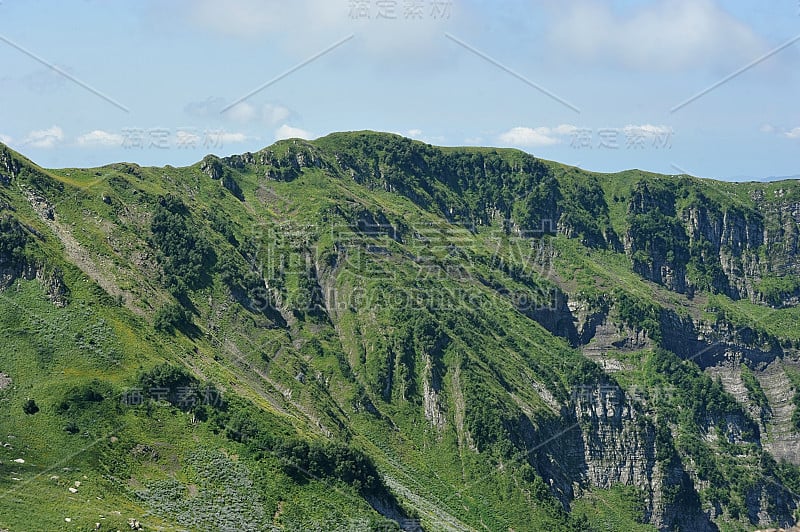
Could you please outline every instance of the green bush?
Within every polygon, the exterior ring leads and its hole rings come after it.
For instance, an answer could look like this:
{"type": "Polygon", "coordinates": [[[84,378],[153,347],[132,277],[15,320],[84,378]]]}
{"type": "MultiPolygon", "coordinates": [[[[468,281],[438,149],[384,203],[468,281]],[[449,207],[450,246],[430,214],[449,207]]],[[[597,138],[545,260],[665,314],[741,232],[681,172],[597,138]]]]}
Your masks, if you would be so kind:
{"type": "Polygon", "coordinates": [[[767,303],[773,307],[777,307],[782,305],[785,299],[800,293],[800,278],[796,276],[785,276],[781,277],[766,277],[757,285],[757,289],[767,303]]]}
{"type": "Polygon", "coordinates": [[[665,262],[675,269],[680,269],[686,266],[690,259],[689,240],[682,222],[675,212],[675,194],[672,186],[656,180],[638,182],[631,197],[631,205],[627,220],[629,227],[629,234],[632,242],[631,249],[634,268],[649,267],[654,263],[665,262]]]}
{"type": "Polygon", "coordinates": [[[660,322],[660,308],[655,304],[638,298],[620,289],[614,289],[613,296],[616,310],[620,321],[627,326],[633,329],[645,331],[651,339],[657,343],[660,343],[662,339],[662,334],[660,322]]]}
{"type": "Polygon", "coordinates": [[[29,399],[23,404],[23,409],[24,413],[28,415],[32,415],[36,414],[40,410],[34,399],[29,399]]]}
{"type": "Polygon", "coordinates": [[[674,399],[684,412],[688,414],[688,421],[698,427],[703,427],[711,423],[721,426],[729,416],[735,417],[741,425],[743,439],[751,441],[759,437],[759,428],[733,396],[726,392],[719,380],[714,380],[703,372],[695,363],[683,360],[671,352],[657,348],[648,359],[645,371],[650,375],[651,382],[670,385],[675,394],[674,399]]]}
{"type": "Polygon", "coordinates": [[[159,308],[154,317],[154,323],[153,325],[155,329],[162,332],[173,333],[177,330],[184,330],[192,324],[191,314],[184,309],[180,304],[173,302],[159,308]]]}
{"type": "Polygon", "coordinates": [[[282,443],[275,448],[275,454],[284,461],[286,473],[296,476],[299,472],[306,476],[336,479],[353,486],[359,491],[366,493],[374,492],[381,487],[380,478],[375,465],[367,455],[338,442],[308,442],[301,440],[290,440],[282,443]]]}
{"type": "Polygon", "coordinates": [[[24,256],[25,248],[27,241],[27,236],[21,225],[13,218],[9,215],[0,216],[0,265],[6,264],[11,265],[17,264],[24,256]]]}
{"type": "Polygon", "coordinates": [[[108,383],[95,379],[87,383],[72,387],[65,394],[57,406],[57,410],[63,414],[71,413],[76,414],[83,413],[102,403],[113,395],[113,391],[111,387],[108,383]]]}

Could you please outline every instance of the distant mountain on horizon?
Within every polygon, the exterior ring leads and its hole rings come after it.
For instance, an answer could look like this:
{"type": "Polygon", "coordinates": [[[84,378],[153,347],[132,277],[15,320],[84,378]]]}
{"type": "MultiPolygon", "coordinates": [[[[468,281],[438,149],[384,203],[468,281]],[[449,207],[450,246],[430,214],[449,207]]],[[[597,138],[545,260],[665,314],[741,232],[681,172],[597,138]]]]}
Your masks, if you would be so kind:
{"type": "Polygon", "coordinates": [[[754,177],[752,176],[734,176],[730,178],[731,181],[738,182],[767,182],[796,180],[800,180],[800,174],[796,174],[798,175],[782,176],[754,177]]]}

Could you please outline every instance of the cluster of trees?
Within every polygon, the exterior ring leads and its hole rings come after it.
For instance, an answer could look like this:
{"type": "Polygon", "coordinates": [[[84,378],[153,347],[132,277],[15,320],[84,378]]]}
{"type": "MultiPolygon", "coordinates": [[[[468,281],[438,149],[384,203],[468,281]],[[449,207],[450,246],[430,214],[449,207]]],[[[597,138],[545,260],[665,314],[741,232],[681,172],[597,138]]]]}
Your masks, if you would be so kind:
{"type": "Polygon", "coordinates": [[[632,329],[645,331],[650,338],[656,343],[660,343],[663,337],[661,327],[660,317],[661,309],[655,304],[638,298],[633,296],[621,289],[614,289],[613,294],[614,306],[621,322],[632,329]]]}
{"type": "Polygon", "coordinates": [[[636,214],[631,214],[628,218],[630,236],[634,244],[632,257],[635,263],[650,265],[657,262],[665,262],[675,269],[684,268],[689,261],[689,240],[682,224],[676,217],[667,216],[656,210],[636,214]]]}
{"type": "Polygon", "coordinates": [[[66,419],[65,431],[71,434],[77,434],[83,427],[87,429],[102,430],[103,425],[109,423],[112,417],[118,413],[119,403],[115,401],[107,401],[115,395],[113,389],[109,383],[97,379],[70,388],[55,406],[55,411],[66,419]]]}
{"type": "Polygon", "coordinates": [[[724,293],[728,290],[729,281],[722,268],[719,258],[718,252],[714,245],[704,237],[700,236],[690,244],[689,249],[690,261],[687,270],[688,277],[691,283],[698,289],[715,293],[724,293]]]}
{"type": "Polygon", "coordinates": [[[482,452],[493,450],[502,458],[512,458],[515,453],[514,441],[518,439],[521,433],[518,429],[519,415],[518,409],[507,402],[481,384],[475,382],[465,387],[464,394],[466,404],[470,406],[465,410],[465,423],[478,450],[482,452]]]}
{"type": "MultiPolygon", "coordinates": [[[[293,429],[276,425],[268,419],[268,414],[238,398],[221,400],[222,396],[212,385],[200,381],[184,368],[167,363],[162,363],[140,373],[136,383],[146,401],[156,396],[181,410],[194,412],[200,421],[206,421],[229,439],[243,444],[257,458],[269,455],[283,460],[285,472],[296,478],[321,478],[341,481],[352,486],[362,493],[373,493],[391,497],[381,480],[374,462],[365,454],[344,443],[333,441],[309,441],[298,438],[293,429]],[[210,389],[217,400],[209,401],[199,395],[208,393],[210,389]]],[[[81,391],[72,394],[73,401],[97,401],[109,396],[107,392],[98,392],[96,386],[85,393],[81,391]]]]}
{"type": "Polygon", "coordinates": [[[665,262],[674,269],[682,270],[687,264],[690,258],[688,237],[681,221],[676,215],[674,185],[657,180],[640,182],[634,187],[627,218],[632,245],[632,257],[635,269],[650,268],[656,263],[665,262]]]}
{"type": "Polygon", "coordinates": [[[618,235],[614,232],[609,211],[604,192],[598,180],[581,173],[569,173],[560,178],[563,197],[559,202],[560,209],[563,213],[560,219],[561,224],[571,232],[573,236],[579,238],[584,245],[591,247],[604,247],[619,251],[623,250],[618,235]]]}
{"type": "Polygon", "coordinates": [[[0,216],[0,265],[13,265],[24,259],[25,248],[27,241],[27,236],[24,230],[16,219],[7,214],[0,216]]]}
{"type": "Polygon", "coordinates": [[[183,306],[175,302],[170,302],[158,309],[154,317],[154,328],[159,331],[172,334],[177,330],[187,331],[185,330],[192,325],[192,320],[191,313],[186,310],[183,306]]]}
{"type": "Polygon", "coordinates": [[[445,370],[442,359],[444,352],[451,340],[440,324],[429,311],[421,310],[395,309],[390,312],[389,322],[393,324],[391,336],[378,335],[365,360],[367,384],[371,392],[389,402],[395,390],[402,390],[404,400],[419,401],[420,384],[417,377],[421,367],[422,355],[430,356],[433,386],[438,388],[445,370]]]}
{"type": "Polygon", "coordinates": [[[726,419],[736,419],[742,431],[741,436],[744,441],[753,441],[759,437],[759,426],[752,420],[735,398],[725,391],[719,380],[714,380],[703,372],[696,364],[684,361],[671,352],[657,348],[648,359],[647,368],[648,378],[655,384],[669,384],[675,392],[677,401],[672,405],[674,409],[672,413],[673,421],[678,421],[677,405],[689,414],[681,420],[691,421],[695,427],[704,427],[713,424],[724,424],[726,419]]]}
{"type": "Polygon", "coordinates": [[[225,411],[217,411],[213,422],[222,430],[229,439],[242,443],[256,457],[271,456],[279,458],[283,463],[286,474],[298,479],[319,478],[340,481],[352,486],[363,494],[379,494],[390,499],[391,495],[383,484],[374,462],[363,452],[343,443],[334,441],[303,440],[287,430],[281,430],[271,426],[263,412],[238,400],[233,400],[225,411]]]}
{"type": "Polygon", "coordinates": [[[92,405],[100,403],[113,395],[111,388],[107,383],[95,379],[87,383],[73,387],[67,392],[58,404],[56,408],[58,412],[63,414],[84,412],[89,409],[92,405]]]}
{"type": "Polygon", "coordinates": [[[208,273],[216,261],[216,256],[210,243],[191,219],[187,208],[180,198],[172,195],[159,197],[151,223],[152,243],[159,251],[158,259],[162,266],[165,286],[176,294],[182,294],[191,289],[195,289],[205,285],[210,281],[208,273]]]}
{"type": "Polygon", "coordinates": [[[321,478],[332,478],[353,486],[357,490],[364,493],[373,493],[381,487],[380,477],[375,465],[368,456],[345,445],[337,442],[308,441],[297,439],[289,439],[273,447],[274,455],[282,460],[285,465],[285,472],[293,476],[311,476],[321,478]]]}
{"type": "Polygon", "coordinates": [[[767,303],[774,307],[778,307],[782,306],[784,301],[790,297],[800,294],[800,277],[792,275],[777,277],[765,277],[758,284],[757,289],[767,303]]]}
{"type": "Polygon", "coordinates": [[[41,191],[56,192],[60,192],[64,190],[64,185],[59,181],[49,176],[42,172],[27,165],[20,165],[18,176],[18,180],[27,181],[33,186],[41,191]]]}

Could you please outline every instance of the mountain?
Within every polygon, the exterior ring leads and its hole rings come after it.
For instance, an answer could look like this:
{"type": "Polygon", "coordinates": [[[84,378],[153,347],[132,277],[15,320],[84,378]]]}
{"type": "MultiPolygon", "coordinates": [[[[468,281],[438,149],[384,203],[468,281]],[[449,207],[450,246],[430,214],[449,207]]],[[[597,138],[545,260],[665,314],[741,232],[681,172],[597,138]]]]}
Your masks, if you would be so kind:
{"type": "Polygon", "coordinates": [[[95,529],[198,530],[743,530],[796,524],[800,499],[800,182],[732,183],[643,172],[593,173],[509,149],[436,147],[390,134],[349,131],[310,141],[286,140],[259,151],[222,158],[210,155],[193,166],[154,168],[124,162],[97,168],[44,169],[0,144],[0,530],[95,529]]]}
{"type": "Polygon", "coordinates": [[[782,176],[759,176],[761,177],[751,176],[742,175],[740,176],[733,176],[726,180],[733,181],[760,182],[778,181],[795,180],[800,179],[800,175],[782,176]]]}

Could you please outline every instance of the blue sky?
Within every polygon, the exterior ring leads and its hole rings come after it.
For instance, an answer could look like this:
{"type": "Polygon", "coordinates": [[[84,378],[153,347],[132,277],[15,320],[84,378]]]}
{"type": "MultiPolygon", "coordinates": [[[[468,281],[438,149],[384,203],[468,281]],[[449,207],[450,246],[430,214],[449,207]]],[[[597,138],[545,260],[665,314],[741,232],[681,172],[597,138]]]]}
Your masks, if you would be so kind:
{"type": "Polygon", "coordinates": [[[269,0],[79,1],[1,0],[0,5],[0,140],[46,167],[88,167],[124,160],[146,165],[189,165],[209,153],[224,155],[261,149],[279,138],[320,136],[334,131],[364,129],[391,131],[439,145],[484,145],[517,147],[544,158],[605,172],[631,168],[730,179],[799,175],[800,163],[800,0],[742,1],[712,0],[506,0],[269,0]]]}

